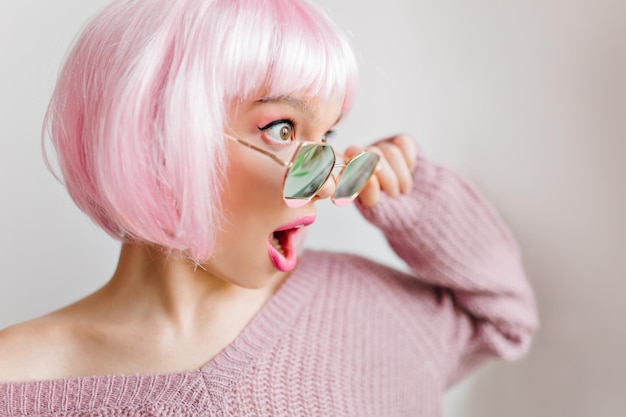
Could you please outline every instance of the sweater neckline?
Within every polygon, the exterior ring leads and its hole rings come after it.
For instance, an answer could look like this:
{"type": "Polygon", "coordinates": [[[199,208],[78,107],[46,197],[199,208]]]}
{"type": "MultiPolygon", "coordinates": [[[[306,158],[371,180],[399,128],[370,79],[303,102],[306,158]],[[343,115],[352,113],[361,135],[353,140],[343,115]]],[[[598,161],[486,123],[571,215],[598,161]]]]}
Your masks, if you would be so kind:
{"type": "Polygon", "coordinates": [[[212,408],[228,398],[227,392],[241,375],[260,358],[270,352],[288,328],[294,323],[308,301],[314,297],[318,281],[319,265],[315,265],[316,258],[307,250],[300,257],[298,265],[277,291],[250,321],[243,330],[229,345],[199,368],[168,373],[105,375],[10,383],[0,383],[0,415],[5,407],[23,412],[45,409],[49,412],[92,409],[113,406],[117,407],[136,406],[154,401],[164,401],[171,405],[177,403],[184,407],[193,407],[210,400],[212,408]],[[64,399],[53,405],[49,399],[60,396],[64,399]],[[26,404],[19,399],[29,397],[28,410],[22,409],[26,404]]]}
{"type": "Polygon", "coordinates": [[[296,268],[277,291],[265,304],[236,338],[224,349],[200,368],[200,372],[207,374],[221,373],[225,371],[232,375],[242,372],[256,359],[271,351],[287,328],[296,320],[307,301],[311,299],[315,291],[317,282],[316,275],[308,272],[318,270],[318,266],[312,266],[311,252],[307,251],[301,255],[296,268]]]}

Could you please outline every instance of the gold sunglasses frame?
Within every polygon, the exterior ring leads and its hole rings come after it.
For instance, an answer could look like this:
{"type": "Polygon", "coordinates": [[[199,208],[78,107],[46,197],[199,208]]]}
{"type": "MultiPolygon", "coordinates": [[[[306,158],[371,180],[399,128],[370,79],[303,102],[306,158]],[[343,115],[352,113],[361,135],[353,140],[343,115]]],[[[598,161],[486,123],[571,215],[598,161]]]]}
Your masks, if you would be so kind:
{"type": "MultiPolygon", "coordinates": [[[[377,154],[367,150],[362,151],[347,160],[343,154],[338,154],[344,161],[344,163],[337,163],[337,153],[333,147],[329,144],[309,141],[301,141],[298,145],[289,161],[285,161],[269,151],[249,143],[229,134],[225,134],[225,137],[233,141],[258,152],[268,157],[285,168],[285,173],[283,177],[282,189],[283,199],[288,207],[295,208],[306,205],[319,191],[333,174],[333,172],[336,168],[340,168],[340,173],[333,177],[336,185],[338,184],[342,175],[350,163],[367,154],[376,155],[376,165],[381,157],[377,154]],[[307,198],[289,198],[285,197],[285,184],[290,170],[294,165],[294,160],[302,148],[302,146],[311,145],[330,148],[333,154],[333,161],[332,166],[323,182],[311,196],[307,198]]],[[[336,199],[334,191],[331,200],[336,206],[343,206],[353,201],[363,189],[373,174],[377,170],[374,169],[362,186],[355,192],[346,198],[336,199]]]]}

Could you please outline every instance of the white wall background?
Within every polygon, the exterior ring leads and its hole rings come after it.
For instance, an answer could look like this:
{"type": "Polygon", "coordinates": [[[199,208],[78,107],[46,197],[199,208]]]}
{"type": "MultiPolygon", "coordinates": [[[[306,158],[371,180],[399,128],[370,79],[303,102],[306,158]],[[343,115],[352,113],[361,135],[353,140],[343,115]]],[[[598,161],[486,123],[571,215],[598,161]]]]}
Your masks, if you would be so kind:
{"type": "MultiPolygon", "coordinates": [[[[339,133],[345,142],[366,143],[395,132],[408,132],[417,137],[429,155],[462,171],[494,202],[516,233],[524,250],[527,269],[540,302],[542,326],[529,357],[516,364],[494,363],[451,391],[445,399],[444,416],[540,416],[597,417],[622,415],[626,402],[626,303],[622,302],[626,289],[626,4],[624,0],[482,0],[471,2],[460,0],[388,0],[380,2],[322,0],[322,4],[339,23],[351,32],[361,63],[361,89],[355,109],[339,133]]],[[[65,49],[88,16],[107,3],[103,0],[3,0],[0,6],[0,257],[0,328],[42,314],[77,299],[102,284],[113,271],[119,247],[75,209],[61,186],[48,174],[42,162],[39,138],[41,120],[65,49]]],[[[355,251],[388,262],[398,264],[375,230],[366,225],[352,208],[339,209],[323,203],[316,230],[310,235],[310,246],[355,251]],[[364,237],[354,241],[346,232],[356,230],[364,237]]]]}

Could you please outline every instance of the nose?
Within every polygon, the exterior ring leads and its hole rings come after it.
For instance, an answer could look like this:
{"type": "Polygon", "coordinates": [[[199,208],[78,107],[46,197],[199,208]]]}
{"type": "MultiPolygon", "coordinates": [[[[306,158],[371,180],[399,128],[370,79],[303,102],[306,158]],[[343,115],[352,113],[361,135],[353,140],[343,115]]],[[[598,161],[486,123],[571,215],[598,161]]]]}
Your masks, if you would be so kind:
{"type": "Polygon", "coordinates": [[[336,183],[334,178],[332,174],[329,177],[323,185],[318,191],[315,196],[315,200],[321,199],[325,199],[330,197],[334,194],[336,186],[336,183]]]}

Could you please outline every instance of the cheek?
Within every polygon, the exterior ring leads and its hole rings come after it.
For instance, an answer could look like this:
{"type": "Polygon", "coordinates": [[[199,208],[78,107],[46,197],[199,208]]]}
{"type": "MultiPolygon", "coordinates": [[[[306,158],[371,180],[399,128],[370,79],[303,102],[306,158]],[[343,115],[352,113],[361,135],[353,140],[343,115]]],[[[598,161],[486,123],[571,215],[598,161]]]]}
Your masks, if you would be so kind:
{"type": "Polygon", "coordinates": [[[284,174],[282,168],[269,159],[252,153],[244,149],[233,149],[230,155],[230,161],[227,171],[227,177],[225,182],[222,202],[225,212],[233,214],[243,213],[249,210],[257,210],[263,207],[268,208],[274,207],[279,208],[278,203],[282,204],[282,182],[284,174]]]}
{"type": "Polygon", "coordinates": [[[243,277],[249,275],[251,264],[256,273],[261,268],[270,268],[269,272],[275,272],[267,255],[267,240],[272,230],[279,226],[286,207],[283,201],[281,192],[282,182],[281,167],[268,159],[269,165],[262,158],[256,158],[236,150],[230,154],[231,161],[226,171],[222,201],[224,221],[216,237],[216,248],[211,261],[205,265],[206,269],[217,276],[226,277],[239,276],[243,277]]]}

